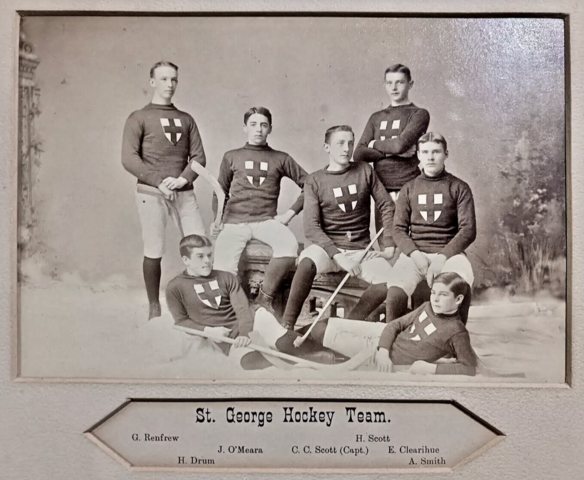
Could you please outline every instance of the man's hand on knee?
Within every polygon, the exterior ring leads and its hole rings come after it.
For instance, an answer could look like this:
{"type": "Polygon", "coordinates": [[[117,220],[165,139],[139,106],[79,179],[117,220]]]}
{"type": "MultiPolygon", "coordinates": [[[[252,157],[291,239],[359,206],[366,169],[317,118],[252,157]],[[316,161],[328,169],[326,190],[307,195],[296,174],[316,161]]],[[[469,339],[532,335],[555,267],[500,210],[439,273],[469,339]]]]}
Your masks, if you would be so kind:
{"type": "Polygon", "coordinates": [[[284,225],[288,225],[290,221],[294,218],[295,214],[294,210],[289,210],[283,214],[277,215],[273,219],[284,225]]]}
{"type": "Polygon", "coordinates": [[[434,278],[441,273],[447,260],[447,257],[439,253],[432,261],[428,269],[427,276],[427,280],[428,286],[432,286],[434,278]]]}
{"type": "Polygon", "coordinates": [[[430,265],[430,261],[427,256],[418,250],[414,250],[410,255],[410,257],[415,264],[418,269],[423,275],[427,274],[430,265]]]}
{"type": "Polygon", "coordinates": [[[348,257],[341,253],[339,253],[333,256],[334,261],[338,264],[338,266],[353,276],[358,276],[361,272],[361,265],[356,261],[348,257]]]}
{"type": "Polygon", "coordinates": [[[380,254],[381,257],[387,260],[392,260],[395,254],[395,247],[385,247],[384,249],[380,254]]]}

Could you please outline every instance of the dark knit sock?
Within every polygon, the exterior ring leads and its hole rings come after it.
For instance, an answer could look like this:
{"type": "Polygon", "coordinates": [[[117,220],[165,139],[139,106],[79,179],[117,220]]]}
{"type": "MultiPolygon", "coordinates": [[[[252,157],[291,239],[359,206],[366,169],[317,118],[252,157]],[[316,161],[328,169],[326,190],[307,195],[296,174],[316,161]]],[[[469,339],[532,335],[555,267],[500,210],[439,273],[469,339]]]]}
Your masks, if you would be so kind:
{"type": "Polygon", "coordinates": [[[144,257],[143,262],[143,273],[146,289],[148,300],[150,304],[155,303],[159,303],[159,296],[161,273],[161,258],[154,258],[144,257]]]}
{"type": "Polygon", "coordinates": [[[321,345],[324,345],[324,338],[325,334],[328,324],[328,319],[323,319],[315,325],[310,333],[309,338],[321,345]]]}
{"type": "Polygon", "coordinates": [[[304,258],[299,264],[293,279],[290,293],[282,321],[282,324],[287,328],[293,329],[297,319],[301,312],[304,303],[310,292],[315,277],[317,272],[314,262],[308,258],[304,258]]]}
{"type": "Polygon", "coordinates": [[[398,287],[393,286],[388,289],[386,303],[386,321],[387,323],[400,317],[406,314],[408,300],[408,296],[404,290],[398,287]]]}
{"type": "Polygon", "coordinates": [[[294,265],[296,259],[293,257],[281,257],[279,258],[271,258],[271,259],[265,271],[262,287],[262,291],[269,296],[274,296],[279,290],[282,283],[294,265]]]}
{"type": "Polygon", "coordinates": [[[346,318],[357,320],[364,320],[378,307],[386,300],[388,290],[386,284],[378,284],[374,285],[370,285],[362,295],[355,307],[350,311],[346,318]]]}
{"type": "Polygon", "coordinates": [[[469,294],[465,296],[462,303],[459,308],[459,315],[461,320],[464,325],[466,325],[468,318],[471,303],[472,299],[472,293],[469,293],[469,294]]]}
{"type": "Polygon", "coordinates": [[[431,289],[428,285],[427,281],[424,278],[417,286],[411,297],[412,305],[412,310],[414,310],[420,306],[424,303],[430,301],[431,289]]]}

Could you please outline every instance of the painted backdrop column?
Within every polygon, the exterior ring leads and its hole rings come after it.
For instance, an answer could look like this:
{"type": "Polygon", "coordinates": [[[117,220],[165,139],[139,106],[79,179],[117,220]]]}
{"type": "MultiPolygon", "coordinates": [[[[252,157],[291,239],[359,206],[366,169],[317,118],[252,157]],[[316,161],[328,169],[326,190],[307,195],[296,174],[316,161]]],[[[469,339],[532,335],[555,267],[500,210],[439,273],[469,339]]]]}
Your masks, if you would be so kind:
{"type": "Polygon", "coordinates": [[[41,148],[40,141],[35,126],[35,119],[40,114],[39,107],[40,90],[36,85],[35,72],[39,62],[31,44],[26,41],[24,33],[21,32],[19,48],[19,125],[18,134],[19,156],[19,169],[18,173],[19,185],[19,201],[18,208],[19,236],[18,240],[20,252],[23,257],[29,256],[32,252],[32,244],[34,228],[36,223],[35,211],[33,205],[33,188],[36,181],[36,171],[39,165],[41,148]]]}

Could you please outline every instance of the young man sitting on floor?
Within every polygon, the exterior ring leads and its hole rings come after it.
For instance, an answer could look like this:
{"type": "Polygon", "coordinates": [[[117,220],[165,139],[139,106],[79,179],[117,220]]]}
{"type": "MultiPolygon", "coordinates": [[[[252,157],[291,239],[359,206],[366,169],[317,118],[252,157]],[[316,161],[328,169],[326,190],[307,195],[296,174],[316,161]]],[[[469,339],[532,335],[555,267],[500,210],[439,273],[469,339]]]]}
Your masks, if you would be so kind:
{"type": "Polygon", "coordinates": [[[430,300],[406,315],[387,324],[380,322],[365,322],[347,319],[331,318],[315,325],[309,337],[325,346],[351,358],[372,345],[378,345],[375,361],[378,371],[393,372],[393,365],[411,365],[409,372],[417,374],[455,374],[475,376],[477,364],[476,355],[471,346],[469,334],[460,317],[460,308],[470,291],[470,287],[460,275],[452,272],[445,272],[436,276],[433,283],[430,300]],[[444,358],[454,359],[454,361],[439,362],[444,358]]]}
{"type": "Polygon", "coordinates": [[[206,237],[198,235],[189,235],[180,241],[180,251],[186,270],[169,282],[166,292],[167,303],[176,325],[199,330],[216,338],[227,337],[237,340],[234,345],[214,340],[201,339],[200,341],[213,341],[232,360],[244,369],[259,369],[271,365],[260,353],[248,348],[251,341],[248,335],[253,330],[258,331],[270,347],[293,354],[306,359],[323,363],[332,363],[336,360],[333,352],[325,350],[313,342],[305,342],[300,349],[291,350],[290,347],[299,334],[284,329],[273,315],[263,308],[258,309],[255,313],[250,309],[248,301],[235,275],[230,273],[212,269],[213,249],[211,241],[206,237]]]}

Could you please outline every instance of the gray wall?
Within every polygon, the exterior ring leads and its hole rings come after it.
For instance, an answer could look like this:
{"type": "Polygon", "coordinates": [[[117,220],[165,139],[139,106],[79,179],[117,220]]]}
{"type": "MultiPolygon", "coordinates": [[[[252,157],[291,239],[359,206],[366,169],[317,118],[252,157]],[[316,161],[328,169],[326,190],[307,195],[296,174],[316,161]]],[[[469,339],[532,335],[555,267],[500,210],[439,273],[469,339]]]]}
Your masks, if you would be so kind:
{"type": "MultiPolygon", "coordinates": [[[[140,228],[133,197],[135,179],[122,168],[120,161],[121,135],[128,114],[149,102],[148,70],[158,59],[169,59],[180,66],[180,81],[174,104],[195,116],[201,132],[211,173],[216,174],[224,151],[240,146],[247,140],[241,129],[243,112],[251,106],[266,105],[274,114],[274,130],[268,141],[272,147],[289,152],[309,173],[327,164],[322,145],[324,130],[334,124],[351,124],[359,137],[370,113],[388,105],[382,81],[384,67],[398,61],[411,67],[415,82],[410,99],[431,112],[430,129],[440,131],[449,139],[448,169],[468,182],[474,190],[480,229],[474,252],[488,257],[490,236],[499,215],[496,164],[519,123],[537,114],[549,118],[549,130],[541,133],[556,140],[564,135],[563,21],[559,20],[485,19],[269,18],[263,17],[139,18],[28,17],[23,23],[28,39],[35,44],[41,63],[38,69],[42,113],[38,125],[44,143],[39,178],[34,193],[48,263],[57,273],[78,272],[86,281],[101,281],[113,275],[123,275],[127,284],[140,284],[141,246],[140,228]]],[[[211,222],[210,187],[198,180],[195,189],[207,223],[211,222]]],[[[180,261],[173,249],[178,237],[169,231],[171,246],[164,271],[166,280],[180,269],[180,261]]],[[[280,205],[283,212],[298,193],[294,184],[285,183],[280,205]]],[[[292,229],[303,240],[301,218],[293,220],[292,229]]]]}

